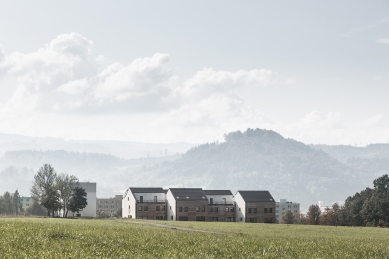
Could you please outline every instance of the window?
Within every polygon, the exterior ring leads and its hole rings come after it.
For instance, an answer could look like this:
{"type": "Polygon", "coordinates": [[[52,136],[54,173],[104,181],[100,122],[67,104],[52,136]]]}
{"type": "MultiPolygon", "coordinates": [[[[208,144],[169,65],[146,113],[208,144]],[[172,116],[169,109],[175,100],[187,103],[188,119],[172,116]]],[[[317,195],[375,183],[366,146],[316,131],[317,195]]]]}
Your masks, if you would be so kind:
{"type": "Polygon", "coordinates": [[[215,207],[214,210],[214,212],[218,212],[218,207],[215,207]]]}
{"type": "Polygon", "coordinates": [[[249,218],[249,222],[253,223],[257,222],[257,218],[249,218]]]}
{"type": "Polygon", "coordinates": [[[130,205],[128,207],[130,210],[130,205]]]}
{"type": "Polygon", "coordinates": [[[241,211],[241,208],[239,208],[239,211],[241,211]]]}
{"type": "Polygon", "coordinates": [[[154,202],[157,202],[157,196],[154,196],[154,202]]]}
{"type": "Polygon", "coordinates": [[[144,211],[148,211],[148,206],[144,206],[144,211]]]}
{"type": "Polygon", "coordinates": [[[217,222],[218,221],[218,217],[209,217],[209,221],[213,222],[217,222]]]}
{"type": "Polygon", "coordinates": [[[240,221],[242,221],[242,217],[240,217],[240,221]]]}
{"type": "Polygon", "coordinates": [[[212,206],[213,202],[213,198],[210,198],[210,203],[212,206]]]}
{"type": "Polygon", "coordinates": [[[213,212],[213,207],[210,207],[209,210],[209,212],[213,212]]]}
{"type": "Polygon", "coordinates": [[[102,208],[101,204],[99,207],[100,208],[102,208]]]}
{"type": "Polygon", "coordinates": [[[171,206],[170,205],[170,210],[172,210],[171,206]]]}
{"type": "Polygon", "coordinates": [[[27,203],[29,200],[30,199],[26,199],[27,203]]]}
{"type": "Polygon", "coordinates": [[[129,202],[129,198],[128,196],[128,200],[129,202]]]}
{"type": "Polygon", "coordinates": [[[264,213],[268,213],[268,209],[266,208],[264,208],[264,213]]]}
{"type": "Polygon", "coordinates": [[[205,206],[202,207],[202,212],[205,212],[205,206]]]}
{"type": "Polygon", "coordinates": [[[184,209],[185,212],[188,212],[188,206],[185,206],[184,209]]]}
{"type": "Polygon", "coordinates": [[[156,206],[156,211],[160,211],[160,206],[156,206]]]}
{"type": "Polygon", "coordinates": [[[229,208],[227,206],[225,209],[226,212],[229,212],[229,208]]]}
{"type": "Polygon", "coordinates": [[[182,212],[182,206],[179,206],[179,212],[182,212]]]}
{"type": "Polygon", "coordinates": [[[269,213],[272,213],[272,208],[269,208],[269,213]]]}
{"type": "Polygon", "coordinates": [[[196,212],[199,212],[200,211],[200,207],[198,206],[196,206],[196,212]]]}
{"type": "Polygon", "coordinates": [[[173,220],[173,216],[171,216],[171,220],[173,220]]]}
{"type": "Polygon", "coordinates": [[[114,199],[111,203],[115,203],[114,199]]]}
{"type": "Polygon", "coordinates": [[[205,217],[203,216],[197,216],[196,219],[196,221],[205,221],[205,217]]]}
{"type": "Polygon", "coordinates": [[[165,206],[163,206],[162,209],[162,211],[165,211],[165,206]]]}
{"type": "Polygon", "coordinates": [[[276,210],[276,213],[279,213],[279,210],[276,210]]]}
{"type": "Polygon", "coordinates": [[[230,210],[232,212],[234,212],[235,208],[234,210],[234,207],[231,207],[230,210]]]}
{"type": "Polygon", "coordinates": [[[252,213],[252,208],[248,208],[248,213],[252,213]]]}
{"type": "Polygon", "coordinates": [[[253,208],[253,213],[257,213],[257,208],[253,208]]]}
{"type": "Polygon", "coordinates": [[[105,203],[108,203],[108,201],[105,201],[105,203]]]}
{"type": "Polygon", "coordinates": [[[223,198],[223,204],[226,204],[226,198],[223,198]]]}
{"type": "Polygon", "coordinates": [[[138,211],[142,211],[142,206],[138,206],[138,211]]]}

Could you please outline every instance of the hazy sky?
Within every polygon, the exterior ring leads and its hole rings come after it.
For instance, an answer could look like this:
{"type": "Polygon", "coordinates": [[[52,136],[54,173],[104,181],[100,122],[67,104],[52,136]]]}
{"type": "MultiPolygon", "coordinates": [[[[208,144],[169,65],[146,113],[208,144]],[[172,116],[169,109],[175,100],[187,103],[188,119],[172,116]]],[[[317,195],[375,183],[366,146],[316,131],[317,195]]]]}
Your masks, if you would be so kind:
{"type": "Polygon", "coordinates": [[[1,1],[0,17],[0,132],[72,139],[102,139],[150,142],[199,142],[221,140],[224,133],[249,128],[263,128],[275,130],[283,135],[306,143],[355,144],[361,145],[380,142],[389,142],[389,1],[351,1],[94,1],[1,1]]]}

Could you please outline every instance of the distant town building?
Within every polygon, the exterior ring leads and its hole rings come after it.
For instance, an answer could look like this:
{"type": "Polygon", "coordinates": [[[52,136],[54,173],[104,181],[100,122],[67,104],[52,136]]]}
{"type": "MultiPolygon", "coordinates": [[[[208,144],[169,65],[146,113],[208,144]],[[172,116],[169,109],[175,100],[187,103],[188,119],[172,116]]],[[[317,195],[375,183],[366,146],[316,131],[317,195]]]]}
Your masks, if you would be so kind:
{"type": "Polygon", "coordinates": [[[96,217],[96,183],[84,182],[80,182],[80,187],[81,187],[86,190],[87,196],[87,201],[88,205],[83,209],[78,212],[80,213],[74,213],[74,216],[83,217],[96,217]]]}
{"type": "Polygon", "coordinates": [[[31,197],[20,197],[20,201],[22,204],[22,208],[23,210],[27,209],[31,204],[32,206],[33,200],[33,198],[31,197]]]}
{"type": "Polygon", "coordinates": [[[276,217],[277,223],[281,223],[282,220],[281,219],[284,213],[288,210],[292,212],[295,216],[295,214],[300,212],[300,203],[295,203],[291,201],[287,201],[287,199],[280,199],[279,202],[276,202],[276,217]]]}
{"type": "Polygon", "coordinates": [[[96,206],[96,210],[98,211],[100,210],[104,211],[107,216],[108,214],[108,217],[112,217],[116,216],[117,210],[120,208],[122,208],[122,203],[123,195],[115,195],[115,197],[111,198],[97,198],[96,202],[97,202],[96,206]]]}

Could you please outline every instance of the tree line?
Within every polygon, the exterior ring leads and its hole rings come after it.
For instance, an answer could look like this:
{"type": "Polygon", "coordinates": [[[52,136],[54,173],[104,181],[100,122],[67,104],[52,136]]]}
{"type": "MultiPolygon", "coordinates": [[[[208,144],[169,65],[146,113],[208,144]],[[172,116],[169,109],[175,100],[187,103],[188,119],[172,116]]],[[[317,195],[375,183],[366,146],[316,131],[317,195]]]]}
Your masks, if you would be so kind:
{"type": "Polygon", "coordinates": [[[335,203],[330,207],[327,206],[322,212],[319,206],[314,204],[309,207],[307,215],[304,215],[300,213],[293,214],[289,209],[282,215],[281,223],[292,224],[333,225],[331,226],[372,226],[389,227],[389,176],[386,174],[373,181],[374,186],[373,190],[369,187],[347,198],[343,206],[339,206],[339,204],[335,203]]]}
{"type": "Polygon", "coordinates": [[[34,200],[46,209],[47,215],[52,217],[61,215],[67,218],[69,210],[74,213],[78,212],[87,206],[87,193],[80,185],[77,177],[63,173],[58,174],[50,164],[44,164],[38,171],[34,177],[34,181],[31,190],[31,195],[34,200]]]}

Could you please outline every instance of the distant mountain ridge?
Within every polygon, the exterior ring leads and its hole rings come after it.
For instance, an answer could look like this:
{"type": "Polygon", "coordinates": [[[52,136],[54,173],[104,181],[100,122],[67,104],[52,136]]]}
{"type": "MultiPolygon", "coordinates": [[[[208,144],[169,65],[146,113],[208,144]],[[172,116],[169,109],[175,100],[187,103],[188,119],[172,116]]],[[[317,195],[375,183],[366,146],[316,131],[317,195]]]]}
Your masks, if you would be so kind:
{"type": "Polygon", "coordinates": [[[248,129],[243,132],[238,131],[225,134],[225,142],[206,143],[191,148],[184,155],[164,156],[157,158],[123,159],[112,155],[54,150],[50,151],[33,151],[23,150],[7,152],[0,160],[0,192],[5,188],[23,183],[24,192],[28,192],[30,183],[33,175],[42,163],[51,163],[57,171],[75,174],[82,181],[96,181],[98,185],[98,196],[103,197],[119,194],[130,186],[197,187],[208,189],[228,189],[234,192],[238,190],[269,190],[275,199],[285,198],[301,203],[303,208],[320,201],[331,203],[337,201],[343,202],[346,197],[371,185],[373,180],[385,173],[389,173],[389,144],[375,144],[364,147],[316,145],[307,145],[292,139],[288,139],[273,131],[260,129],[248,129]]]}

